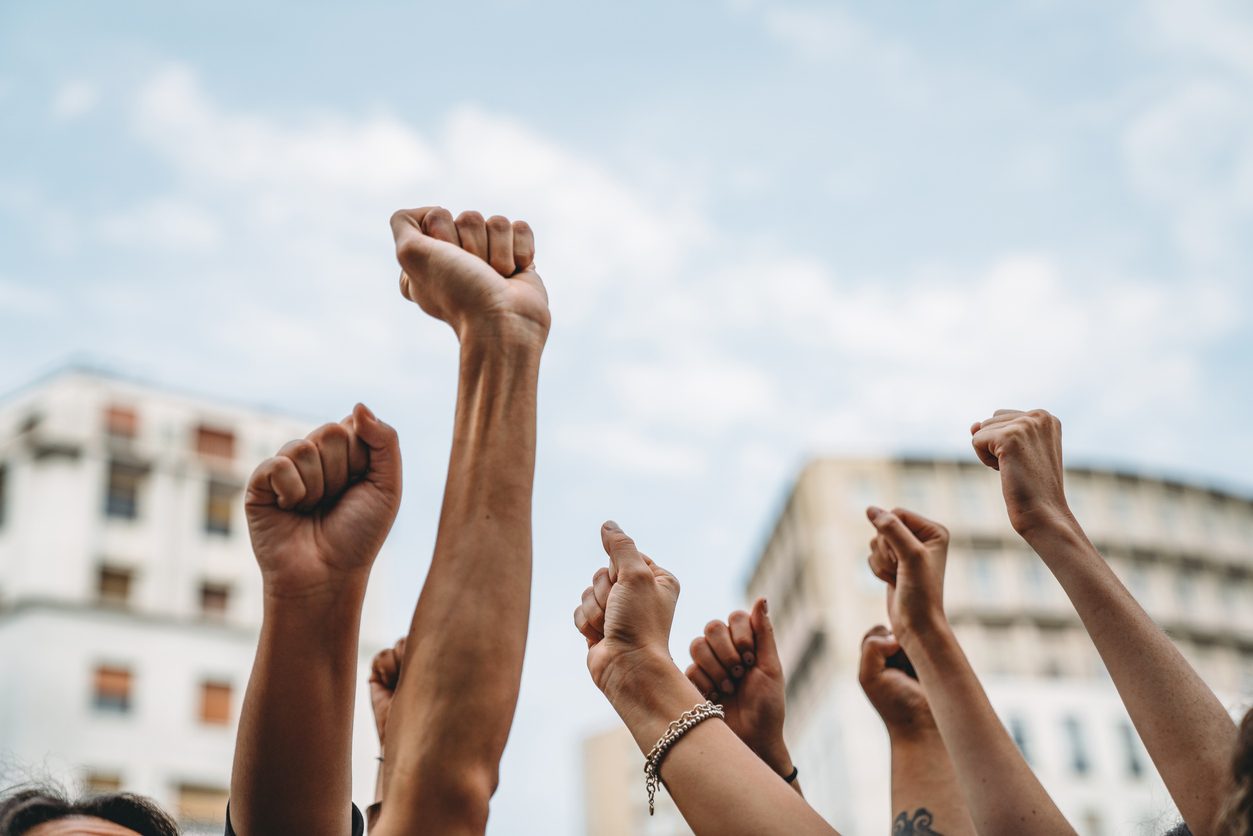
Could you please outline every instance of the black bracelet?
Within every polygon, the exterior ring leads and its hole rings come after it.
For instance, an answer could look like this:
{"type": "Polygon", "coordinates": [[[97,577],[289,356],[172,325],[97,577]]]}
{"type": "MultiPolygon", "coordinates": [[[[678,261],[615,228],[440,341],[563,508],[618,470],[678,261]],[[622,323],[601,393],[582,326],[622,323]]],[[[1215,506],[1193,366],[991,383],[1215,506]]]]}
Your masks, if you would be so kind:
{"type": "Polygon", "coordinates": [[[796,780],[799,771],[795,763],[793,769],[789,775],[784,778],[786,783],[791,784],[796,780]]]}

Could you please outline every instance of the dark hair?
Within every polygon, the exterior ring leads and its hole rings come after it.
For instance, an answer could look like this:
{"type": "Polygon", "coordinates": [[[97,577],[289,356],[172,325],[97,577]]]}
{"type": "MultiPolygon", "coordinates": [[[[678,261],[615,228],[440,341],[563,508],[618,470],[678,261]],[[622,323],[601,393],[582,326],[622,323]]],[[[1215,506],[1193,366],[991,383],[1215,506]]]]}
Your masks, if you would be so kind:
{"type": "Polygon", "coordinates": [[[1218,831],[1223,836],[1253,836],[1253,708],[1244,717],[1239,728],[1233,759],[1233,779],[1232,792],[1222,814],[1218,831]]]}
{"type": "Polygon", "coordinates": [[[0,800],[0,836],[21,836],[38,825],[74,816],[94,817],[129,828],[142,836],[179,836],[178,826],[156,803],[142,796],[128,793],[116,793],[93,796],[72,801],[63,793],[48,787],[28,787],[9,790],[0,800]]]}

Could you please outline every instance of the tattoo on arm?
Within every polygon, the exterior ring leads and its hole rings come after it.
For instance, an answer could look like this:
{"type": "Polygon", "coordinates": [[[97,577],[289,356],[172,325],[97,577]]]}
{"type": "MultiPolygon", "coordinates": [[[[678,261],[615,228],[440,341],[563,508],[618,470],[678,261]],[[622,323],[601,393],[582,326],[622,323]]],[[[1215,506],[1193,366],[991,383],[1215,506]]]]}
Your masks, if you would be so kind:
{"type": "Polygon", "coordinates": [[[892,832],[893,836],[944,836],[932,828],[933,814],[925,808],[918,808],[911,818],[907,811],[903,811],[894,819],[892,832]]]}

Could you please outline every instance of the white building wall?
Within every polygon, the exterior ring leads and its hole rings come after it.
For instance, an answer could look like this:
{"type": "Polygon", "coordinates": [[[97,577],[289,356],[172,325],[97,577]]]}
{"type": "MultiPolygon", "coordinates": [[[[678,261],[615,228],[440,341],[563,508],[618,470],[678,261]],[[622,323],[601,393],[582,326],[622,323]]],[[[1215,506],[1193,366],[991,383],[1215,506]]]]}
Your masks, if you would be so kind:
{"type": "MultiPolygon", "coordinates": [[[[261,616],[262,586],[249,544],[242,504],[242,488],[253,467],[290,439],[304,435],[314,424],[156,389],[96,373],[70,369],[0,403],[0,463],[5,472],[3,522],[0,526],[0,731],[0,771],[9,782],[29,777],[58,780],[73,790],[89,771],[120,774],[124,789],[150,795],[173,811],[179,783],[225,788],[229,785],[235,726],[254,655],[261,616]],[[108,466],[115,457],[149,466],[140,494],[137,520],[105,516],[108,466]],[[126,716],[103,713],[92,707],[93,673],[100,663],[119,663],[133,672],[132,708],[126,716]],[[211,479],[239,486],[228,535],[207,534],[204,527],[206,495],[211,479]],[[227,726],[199,722],[200,686],[206,678],[232,683],[232,718],[227,726]],[[123,608],[100,604],[96,586],[101,562],[134,569],[129,603],[123,608]],[[235,456],[228,462],[195,453],[195,430],[201,423],[235,433],[235,456]],[[134,408],[139,418],[137,436],[128,442],[108,437],[104,430],[104,409],[112,405],[134,408]],[[230,603],[225,619],[201,614],[200,584],[205,580],[230,585],[230,603]]],[[[377,611],[363,619],[354,740],[354,797],[363,810],[373,799],[377,744],[366,683],[371,655],[380,647],[377,611]]]]}

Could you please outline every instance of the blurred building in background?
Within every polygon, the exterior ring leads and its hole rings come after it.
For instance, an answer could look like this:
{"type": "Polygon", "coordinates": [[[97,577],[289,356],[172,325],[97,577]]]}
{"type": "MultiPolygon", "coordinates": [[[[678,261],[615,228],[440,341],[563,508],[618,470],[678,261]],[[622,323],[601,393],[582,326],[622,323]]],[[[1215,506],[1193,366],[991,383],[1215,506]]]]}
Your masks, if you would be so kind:
{"type": "MultiPolygon", "coordinates": [[[[88,370],[69,369],[0,401],[0,671],[0,763],[6,783],[51,779],[83,792],[134,791],[156,798],[192,832],[221,833],[238,713],[252,662],[261,618],[262,590],[243,515],[242,491],[251,469],[289,439],[306,434],[309,424],[274,414],[165,391],[88,370]]],[[[368,699],[358,692],[354,775],[360,795],[371,792],[376,748],[368,699]]],[[[369,657],[363,650],[362,689],[369,657]]]]}
{"type": "MultiPolygon", "coordinates": [[[[998,713],[1046,788],[1083,836],[1162,833],[1177,820],[1173,806],[1076,614],[1050,572],[1008,525],[997,474],[973,460],[817,460],[803,470],[747,582],[748,599],[768,597],[787,677],[789,747],[801,773],[807,799],[840,831],[858,836],[887,832],[891,822],[887,733],[856,682],[861,637],[872,624],[886,623],[884,587],[865,564],[873,531],[863,516],[866,505],[905,506],[947,524],[952,536],[945,591],[947,612],[998,713]]],[[[1104,470],[1070,469],[1066,487],[1073,511],[1117,573],[1234,713],[1253,700],[1253,500],[1204,486],[1104,470]]],[[[589,836],[668,836],[689,832],[678,818],[648,819],[641,778],[642,759],[626,731],[613,731],[585,744],[588,811],[615,810],[615,816],[588,815],[589,836]]]]}

